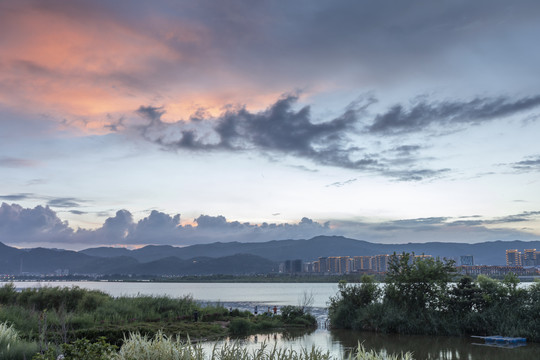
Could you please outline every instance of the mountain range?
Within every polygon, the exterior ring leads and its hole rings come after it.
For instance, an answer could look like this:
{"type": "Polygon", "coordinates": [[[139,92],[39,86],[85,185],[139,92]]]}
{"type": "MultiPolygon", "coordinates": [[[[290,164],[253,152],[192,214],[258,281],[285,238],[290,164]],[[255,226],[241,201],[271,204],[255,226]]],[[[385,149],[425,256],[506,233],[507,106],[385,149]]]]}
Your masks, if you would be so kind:
{"type": "Polygon", "coordinates": [[[122,248],[101,247],[82,250],[80,253],[100,257],[128,256],[143,262],[157,260],[167,256],[172,256],[182,259],[188,259],[201,256],[214,257],[227,256],[237,254],[250,254],[262,257],[273,261],[279,262],[289,259],[301,259],[305,261],[312,261],[323,256],[350,256],[388,254],[407,252],[432,255],[436,257],[451,258],[459,261],[460,255],[474,255],[475,264],[492,265],[506,265],[505,253],[506,249],[516,249],[520,250],[532,248],[540,249],[540,241],[496,241],[471,244],[448,242],[411,243],[403,244],[384,244],[374,243],[337,236],[319,236],[306,240],[278,240],[255,243],[245,243],[235,242],[203,244],[181,247],[176,247],[164,245],[160,246],[153,245],[134,250],[122,248]]]}
{"type": "Polygon", "coordinates": [[[472,244],[441,242],[397,244],[379,244],[337,236],[319,236],[306,240],[278,240],[257,243],[221,242],[180,247],[164,245],[150,245],[139,249],[131,250],[123,248],[105,247],[91,248],[79,251],[38,248],[28,249],[17,249],[0,243],[0,273],[11,274],[30,273],[51,273],[58,269],[69,269],[70,273],[91,274],[124,274],[171,275],[241,274],[268,273],[277,270],[279,262],[295,259],[311,261],[323,256],[350,256],[387,254],[407,252],[432,255],[438,257],[455,259],[458,263],[460,255],[473,255],[475,264],[498,265],[505,265],[505,250],[510,249],[540,249],[540,241],[497,241],[472,244]]]}

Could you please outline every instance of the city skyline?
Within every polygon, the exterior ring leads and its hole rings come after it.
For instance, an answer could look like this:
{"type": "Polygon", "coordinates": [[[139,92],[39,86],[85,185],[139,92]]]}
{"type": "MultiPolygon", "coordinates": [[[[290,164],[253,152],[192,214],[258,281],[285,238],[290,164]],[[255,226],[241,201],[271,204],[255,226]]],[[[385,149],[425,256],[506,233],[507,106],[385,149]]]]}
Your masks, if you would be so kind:
{"type": "Polygon", "coordinates": [[[225,1],[132,2],[82,1],[3,1],[0,9],[0,241],[11,246],[80,249],[104,245],[137,247],[149,244],[187,245],[220,241],[260,241],[309,238],[319,235],[338,235],[380,243],[447,241],[471,243],[498,240],[536,240],[540,238],[540,144],[540,86],[536,78],[540,49],[534,45],[540,30],[540,5],[535,1],[486,1],[337,2],[301,1],[292,3],[225,1]]]}

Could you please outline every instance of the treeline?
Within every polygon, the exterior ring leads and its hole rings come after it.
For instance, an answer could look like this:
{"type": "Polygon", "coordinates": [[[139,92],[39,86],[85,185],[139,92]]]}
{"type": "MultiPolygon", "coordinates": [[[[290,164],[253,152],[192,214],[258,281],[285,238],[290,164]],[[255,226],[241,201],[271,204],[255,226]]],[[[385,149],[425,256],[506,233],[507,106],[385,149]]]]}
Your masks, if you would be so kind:
{"type": "Polygon", "coordinates": [[[450,335],[500,335],[526,338],[531,341],[540,342],[540,281],[528,287],[519,287],[519,279],[513,274],[509,274],[501,281],[480,275],[474,280],[470,277],[456,274],[453,260],[428,259],[415,259],[408,253],[392,256],[384,284],[378,284],[372,277],[364,276],[360,284],[350,285],[340,281],[337,295],[330,299],[329,314],[331,325],[337,328],[407,334],[450,335]]]}

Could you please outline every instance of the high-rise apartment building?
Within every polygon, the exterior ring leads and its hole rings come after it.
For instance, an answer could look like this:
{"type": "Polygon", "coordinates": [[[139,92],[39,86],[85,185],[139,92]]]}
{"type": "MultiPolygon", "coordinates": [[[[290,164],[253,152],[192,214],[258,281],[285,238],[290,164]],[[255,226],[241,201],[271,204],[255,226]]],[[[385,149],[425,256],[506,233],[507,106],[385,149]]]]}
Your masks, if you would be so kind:
{"type": "Polygon", "coordinates": [[[353,265],[352,269],[355,271],[367,270],[371,270],[372,268],[372,261],[373,257],[371,256],[354,256],[353,259],[353,265]]]}
{"type": "Polygon", "coordinates": [[[509,266],[521,266],[521,253],[516,249],[508,249],[510,250],[506,250],[506,265],[509,266]]]}
{"type": "Polygon", "coordinates": [[[522,265],[525,266],[533,266],[538,265],[537,257],[537,253],[536,249],[526,249],[523,251],[522,258],[522,265]]]}
{"type": "Polygon", "coordinates": [[[319,272],[321,273],[325,273],[329,272],[329,264],[328,257],[319,257],[319,272]]]}
{"type": "Polygon", "coordinates": [[[474,260],[473,255],[464,255],[460,256],[460,265],[465,266],[473,266],[474,264],[474,260]]]}

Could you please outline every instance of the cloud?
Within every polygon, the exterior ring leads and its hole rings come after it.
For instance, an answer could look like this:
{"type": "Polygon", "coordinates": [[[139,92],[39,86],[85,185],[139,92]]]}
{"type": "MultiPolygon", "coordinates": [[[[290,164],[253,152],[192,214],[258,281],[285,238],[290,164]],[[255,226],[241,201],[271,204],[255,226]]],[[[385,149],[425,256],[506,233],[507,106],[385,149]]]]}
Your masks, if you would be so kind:
{"type": "Polygon", "coordinates": [[[298,95],[288,95],[279,99],[265,111],[251,112],[243,107],[226,111],[216,119],[202,119],[189,123],[182,120],[172,123],[165,123],[160,119],[164,112],[161,107],[141,106],[136,112],[148,120],[147,124],[137,127],[144,138],[168,149],[182,149],[196,151],[243,151],[254,150],[264,153],[289,155],[309,159],[318,164],[343,167],[353,169],[368,169],[377,165],[377,161],[368,157],[352,158],[359,152],[359,148],[347,145],[349,132],[354,132],[360,113],[367,108],[372,100],[350,107],[339,116],[328,121],[315,123],[311,119],[310,106],[305,106],[298,110],[293,108],[298,99],[298,95]]]}
{"type": "Polygon", "coordinates": [[[483,219],[478,216],[469,216],[456,218],[448,217],[437,217],[421,218],[376,222],[360,221],[362,220],[348,221],[338,220],[332,221],[332,227],[337,234],[357,239],[383,243],[402,243],[411,242],[416,243],[436,241],[440,242],[475,243],[484,241],[505,240],[537,240],[539,236],[524,227],[520,229],[510,228],[505,224],[518,223],[525,225],[529,222],[536,222],[540,216],[540,212],[534,211],[492,219],[483,219]]]}
{"type": "MultiPolygon", "coordinates": [[[[115,215],[106,219],[100,228],[71,230],[68,223],[60,220],[50,207],[37,206],[33,209],[26,209],[16,204],[9,205],[4,202],[0,208],[0,241],[9,244],[40,244],[55,247],[81,248],[94,246],[124,244],[129,245],[165,244],[179,246],[220,241],[258,242],[279,239],[297,239],[332,233],[328,223],[319,223],[308,218],[303,218],[296,224],[282,224],[270,223],[254,224],[228,220],[223,216],[201,215],[194,220],[195,225],[180,225],[180,213],[173,216],[154,210],[147,216],[135,223],[132,213],[125,209],[117,211],[115,215]]],[[[70,210],[74,214],[83,214],[76,210],[70,210]]]]}
{"type": "Polygon", "coordinates": [[[422,147],[419,145],[402,145],[391,149],[391,151],[396,153],[397,155],[401,157],[405,156],[409,156],[419,151],[422,147]]]}
{"type": "MultiPolygon", "coordinates": [[[[425,146],[414,144],[403,144],[376,152],[366,150],[366,146],[372,141],[378,141],[384,148],[389,142],[388,136],[395,136],[406,133],[446,133],[452,130],[459,130],[461,126],[477,125],[523,112],[533,110],[540,106],[540,96],[516,98],[502,97],[475,97],[467,101],[434,101],[420,100],[407,109],[401,105],[394,105],[387,112],[371,114],[368,109],[378,101],[372,95],[351,104],[339,115],[324,121],[312,119],[310,105],[297,108],[298,96],[289,94],[280,98],[266,109],[258,112],[252,112],[243,107],[230,108],[216,118],[201,113],[192,121],[179,120],[175,122],[163,122],[165,111],[162,107],[142,106],[136,112],[147,122],[135,128],[143,138],[169,150],[183,150],[199,152],[255,152],[273,158],[277,156],[306,159],[318,165],[338,167],[383,176],[401,181],[417,181],[444,176],[450,172],[451,168],[432,168],[419,164],[433,159],[422,158],[420,152],[425,146]]],[[[515,163],[514,167],[529,169],[537,164],[538,159],[515,163]]]]}
{"type": "Polygon", "coordinates": [[[47,203],[48,206],[53,207],[70,208],[74,207],[78,207],[82,206],[78,203],[82,201],[81,200],[76,198],[52,198],[54,199],[50,199],[47,203]]]}
{"type": "Polygon", "coordinates": [[[9,205],[4,202],[0,207],[0,241],[9,245],[40,246],[82,249],[97,246],[122,244],[135,246],[148,244],[181,246],[217,242],[257,242],[287,239],[306,239],[320,235],[339,235],[367,241],[393,243],[438,241],[465,242],[491,241],[496,240],[534,239],[536,235],[528,232],[497,226],[512,223],[524,223],[537,221],[540,216],[540,211],[532,211],[491,219],[483,219],[478,216],[469,216],[456,218],[446,217],[430,217],[378,222],[334,220],[330,222],[321,222],[305,217],[296,223],[255,223],[232,221],[223,216],[200,215],[191,224],[181,225],[179,214],[171,215],[154,210],[147,216],[135,222],[131,213],[127,210],[118,210],[114,216],[108,217],[98,229],[71,229],[68,223],[59,219],[55,212],[48,207],[38,206],[26,209],[16,204],[9,205]]]}
{"type": "Polygon", "coordinates": [[[80,203],[86,202],[85,200],[77,198],[71,197],[55,197],[47,196],[31,193],[17,193],[15,194],[0,195],[0,200],[14,201],[29,200],[46,201],[48,207],[59,208],[70,208],[79,207],[82,205],[80,203]]]}
{"type": "Polygon", "coordinates": [[[434,102],[420,101],[407,108],[402,105],[394,105],[387,112],[376,115],[371,125],[367,125],[366,129],[369,133],[378,134],[396,135],[406,133],[418,132],[428,130],[434,125],[454,127],[465,124],[475,125],[535,109],[540,105],[540,95],[516,99],[512,99],[507,97],[489,98],[476,97],[468,101],[446,101],[434,102]]]}
{"type": "Polygon", "coordinates": [[[353,178],[342,182],[335,182],[331,184],[326,185],[326,187],[343,187],[343,186],[351,184],[357,181],[358,180],[357,178],[353,178]]]}
{"type": "Polygon", "coordinates": [[[69,240],[73,234],[73,230],[69,228],[68,223],[59,219],[54,211],[48,207],[38,206],[32,209],[28,208],[24,208],[19,205],[15,204],[10,205],[6,203],[2,203],[0,207],[0,237],[4,242],[15,243],[33,241],[47,243],[52,241],[57,242],[64,242],[69,240]]]}
{"type": "Polygon", "coordinates": [[[10,157],[0,157],[0,167],[18,168],[23,167],[34,167],[40,165],[37,161],[26,159],[10,157]]]}
{"type": "Polygon", "coordinates": [[[511,164],[514,169],[521,171],[529,172],[532,171],[540,171],[540,156],[534,156],[524,160],[511,164]]]}
{"type": "Polygon", "coordinates": [[[30,198],[34,198],[34,194],[30,193],[17,193],[19,194],[0,195],[0,199],[3,200],[12,201],[16,201],[25,200],[30,198]]]}
{"type": "Polygon", "coordinates": [[[415,145],[403,145],[392,150],[398,157],[396,161],[383,159],[381,154],[368,153],[356,144],[360,133],[358,127],[369,106],[376,102],[376,98],[370,97],[354,102],[345,109],[342,114],[327,121],[312,121],[310,106],[294,109],[298,99],[298,95],[286,95],[261,112],[251,112],[243,107],[229,109],[217,118],[208,118],[200,117],[195,121],[188,122],[181,120],[172,123],[161,120],[165,112],[162,107],[141,106],[136,113],[146,119],[146,123],[135,128],[143,138],[168,150],[182,150],[200,152],[240,152],[255,151],[268,157],[287,156],[309,160],[316,164],[343,168],[381,175],[403,181],[417,181],[442,175],[450,169],[436,169],[414,168],[415,158],[413,154],[422,147],[415,145]],[[405,162],[404,156],[409,156],[407,167],[400,169],[405,162]]]}

